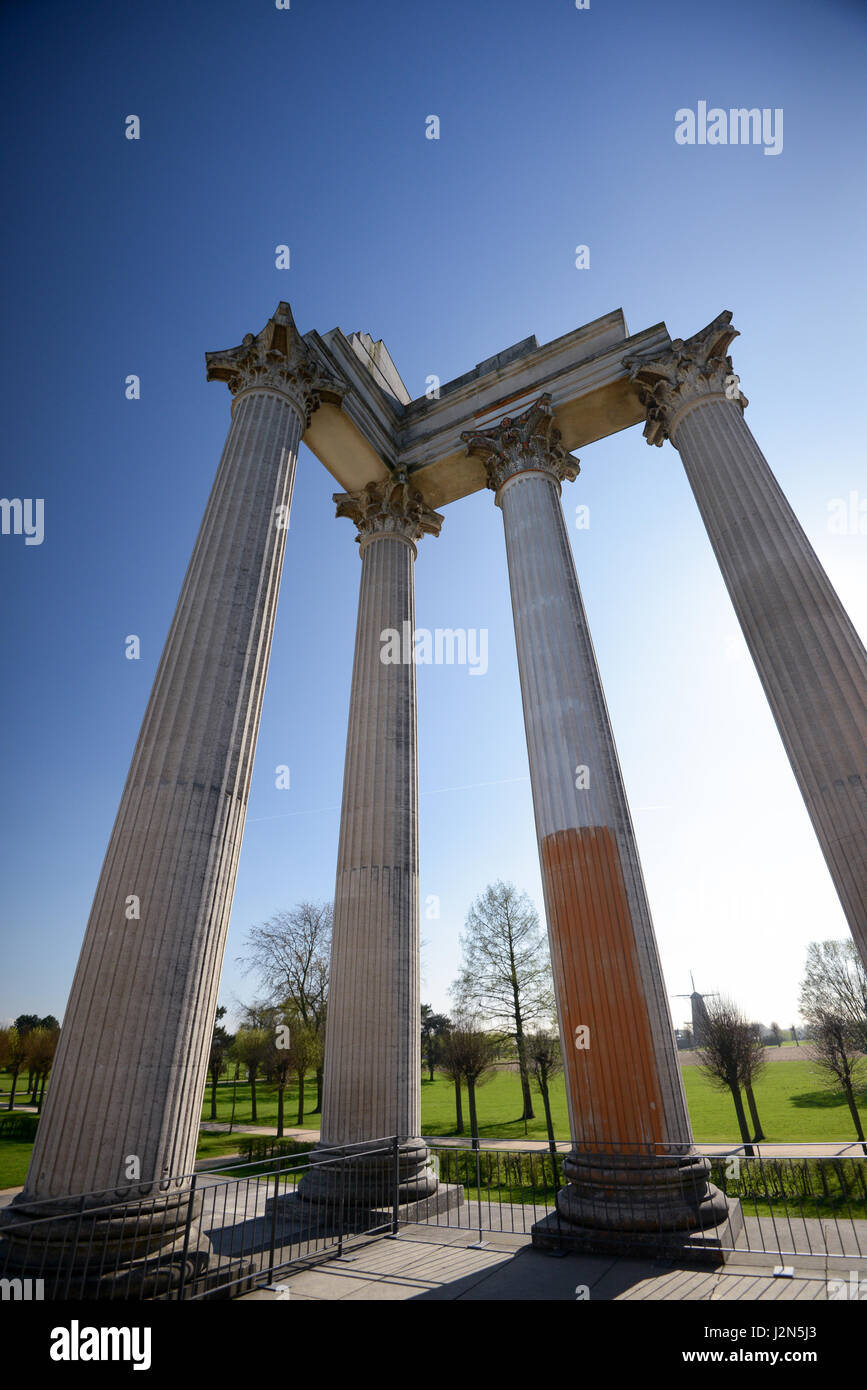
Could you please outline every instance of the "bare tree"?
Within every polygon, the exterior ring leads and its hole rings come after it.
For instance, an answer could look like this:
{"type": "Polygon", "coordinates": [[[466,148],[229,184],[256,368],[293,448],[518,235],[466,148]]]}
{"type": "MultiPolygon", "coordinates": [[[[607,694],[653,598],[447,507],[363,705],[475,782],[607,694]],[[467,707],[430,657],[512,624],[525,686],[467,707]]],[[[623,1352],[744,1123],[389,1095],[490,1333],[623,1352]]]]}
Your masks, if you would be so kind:
{"type": "MultiPolygon", "coordinates": [[[[279,1089],[283,1059],[288,1064],[288,1075],[294,1075],[298,1083],[298,1098],[297,1125],[302,1127],[305,1116],[305,1085],[308,1074],[320,1067],[322,1055],[322,1040],[315,1025],[305,1020],[288,1005],[282,1010],[286,1028],[285,1039],[278,1054],[280,1065],[277,1080],[279,1089]]],[[[278,1121],[279,1131],[282,1135],[282,1088],[278,1093],[278,1121]]]]}
{"type": "MultiPolygon", "coordinates": [[[[333,914],[333,903],[302,901],[292,909],[278,912],[263,924],[250,928],[245,951],[239,958],[246,974],[255,971],[271,1003],[288,1007],[304,1024],[315,1028],[320,1040],[320,1053],[324,1054],[324,1047],[333,914]]],[[[321,1111],[323,1074],[321,1059],[316,1068],[317,1100],[314,1113],[321,1111]]]]}
{"type": "Polygon", "coordinates": [[[424,1059],[429,1071],[429,1080],[433,1082],[435,1069],[440,1058],[441,1050],[441,1040],[451,1026],[451,1021],[447,1016],[435,1013],[429,1004],[421,1004],[421,1030],[422,1052],[424,1059]]]}
{"type": "Polygon", "coordinates": [[[479,1133],[476,1103],[476,1090],[493,1073],[493,1064],[501,1047],[502,1039],[479,1028],[473,1020],[463,1018],[444,1039],[444,1048],[454,1073],[462,1077],[467,1086],[471,1134],[474,1149],[478,1147],[479,1133]]]}
{"type": "MultiPolygon", "coordinates": [[[[15,1019],[12,1026],[17,1030],[20,1038],[24,1039],[40,1026],[39,1016],[34,1014],[22,1014],[15,1019]]],[[[33,1091],[34,1085],[34,1071],[28,1056],[25,1056],[25,1064],[28,1069],[27,1083],[25,1089],[28,1093],[33,1091]]]]}
{"type": "Polygon", "coordinates": [[[759,1142],[765,1138],[758,1113],[753,1087],[766,1065],[765,1047],[762,1041],[747,1024],[743,1032],[739,1077],[747,1099],[753,1126],[753,1140],[759,1142]]]}
{"type": "Polygon", "coordinates": [[[459,1135],[464,1133],[464,1125],[461,1087],[463,1078],[462,1057],[458,1048],[451,1045],[452,1030],[450,1027],[443,1035],[440,1041],[439,1064],[442,1071],[447,1075],[454,1085],[455,1097],[456,1124],[455,1131],[459,1135]]]}
{"type": "Polygon", "coordinates": [[[750,1145],[750,1135],[740,1091],[746,1049],[755,1041],[752,1026],[732,1001],[720,995],[708,1008],[701,1046],[696,1049],[702,1072],[716,1089],[730,1090],[742,1139],[750,1156],[754,1153],[750,1145]]]}
{"type": "Polygon", "coordinates": [[[819,1012],[812,1020],[811,1037],[808,1054],[824,1076],[826,1086],[835,1092],[842,1090],[846,1098],[857,1136],[867,1154],[864,1131],[855,1096],[855,1089],[862,1087],[865,1059],[857,1032],[842,1016],[819,1012]]]}
{"type": "Polygon", "coordinates": [[[563,1064],[559,1037],[552,1032],[540,1031],[527,1035],[527,1056],[530,1069],[537,1083],[543,1100],[549,1143],[549,1149],[554,1160],[554,1179],[557,1184],[556,1141],[551,1112],[549,1088],[551,1079],[562,1070],[563,1064]]]}
{"type": "Polygon", "coordinates": [[[220,1021],[226,1014],[226,1006],[219,1006],[216,1011],[214,1028],[209,1056],[208,1067],[211,1083],[211,1101],[210,1118],[212,1122],[217,1120],[217,1089],[219,1078],[226,1063],[232,1040],[226,1029],[221,1026],[220,1021]]]}
{"type": "Polygon", "coordinates": [[[537,913],[526,894],[518,892],[513,884],[500,881],[488,886],[471,906],[466,919],[466,931],[461,937],[462,954],[461,971],[451,990],[459,1011],[476,1014],[515,1039],[523,1101],[523,1120],[534,1118],[524,1031],[531,1024],[547,1024],[553,1016],[553,984],[547,944],[537,913]]]}
{"type": "Polygon", "coordinates": [[[27,1059],[27,1034],[29,1029],[23,1033],[14,1025],[4,1031],[5,1035],[4,1051],[6,1059],[6,1065],[12,1074],[10,1095],[7,1110],[13,1110],[18,1076],[27,1059]]]}
{"type": "Polygon", "coordinates": [[[30,1103],[37,1105],[37,1110],[41,1113],[47,1081],[53,1062],[59,1039],[60,1030],[55,1021],[55,1027],[46,1027],[41,1024],[27,1033],[25,1039],[27,1065],[31,1068],[35,1079],[30,1103]]]}
{"type": "Polygon", "coordinates": [[[257,1120],[257,1105],[256,1082],[260,1070],[270,1058],[272,1034],[267,1027],[257,1026],[242,1026],[237,1031],[234,1042],[234,1051],[246,1069],[251,1088],[251,1122],[255,1124],[257,1120]]]}
{"type": "Polygon", "coordinates": [[[839,941],[829,940],[811,943],[808,948],[806,967],[800,995],[800,1012],[809,1025],[825,1016],[838,1017],[843,1020],[857,1042],[859,1051],[867,1053],[867,972],[853,941],[848,939],[839,941]]]}

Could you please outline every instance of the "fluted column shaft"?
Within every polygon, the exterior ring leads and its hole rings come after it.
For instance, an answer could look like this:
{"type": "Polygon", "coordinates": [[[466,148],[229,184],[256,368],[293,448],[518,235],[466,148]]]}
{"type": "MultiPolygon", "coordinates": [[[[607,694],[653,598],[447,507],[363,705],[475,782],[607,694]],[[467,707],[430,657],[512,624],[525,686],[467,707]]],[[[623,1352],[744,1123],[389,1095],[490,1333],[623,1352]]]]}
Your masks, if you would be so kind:
{"type": "Polygon", "coordinates": [[[594,1146],[690,1144],[691,1134],[655,938],[617,754],[560,501],[560,481],[577,476],[578,462],[563,450],[548,396],[544,395],[517,419],[506,418],[493,431],[464,433],[469,451],[482,457],[503,518],[532,788],[573,1138],[579,1144],[594,1146]]]}
{"type": "Polygon", "coordinates": [[[414,544],[404,538],[384,535],[370,539],[363,549],[336,881],[322,1125],[322,1144],[349,1143],[390,1135],[420,1135],[420,1048],[418,826],[416,676],[414,663],[382,664],[382,632],[414,630],[414,544]]]}
{"type": "Polygon", "coordinates": [[[210,354],[209,375],[227,378],[236,396],[229,433],[155,679],[105,857],[63,1025],[45,1113],[41,1120],[22,1200],[122,1189],[125,1198],[154,1191],[153,1182],[192,1172],[225,939],[231,910],[277,602],[298,444],[313,394],[286,344],[288,306],[282,306],[263,334],[245,341],[244,360],[229,379],[219,367],[226,354],[210,354]],[[269,340],[283,335],[282,350],[269,340]]]}
{"type": "MultiPolygon", "coordinates": [[[[338,513],[357,523],[362,564],[347,739],[335,896],[320,1148],[325,1151],[394,1135],[402,1138],[401,1179],[418,1198],[437,1186],[420,1135],[420,1046],[418,804],[416,677],[413,655],[415,542],[425,533],[437,535],[443,518],[426,508],[401,473],[358,494],[336,494],[338,513]]],[[[393,1174],[387,1163],[361,1161],[361,1171],[352,1171],[349,1188],[355,1197],[388,1201],[393,1174]]],[[[331,1170],[326,1162],[303,1181],[302,1196],[325,1200],[349,1170],[331,1170]]]]}
{"type": "Polygon", "coordinates": [[[560,481],[576,477],[579,465],[562,447],[547,393],[519,417],[503,419],[495,428],[462,434],[470,452],[485,459],[489,484],[502,511],[537,834],[574,1149],[563,1163],[567,1183],[557,1194],[558,1215],[534,1226],[534,1243],[559,1242],[562,1218],[579,1249],[621,1249],[669,1233],[713,1225],[725,1217],[725,1198],[708,1183],[709,1163],[695,1154],[662,973],[638,853],[606,704],[560,502],[560,481]]]}
{"type": "Polygon", "coordinates": [[[646,434],[651,444],[668,437],[679,452],[720,568],[855,940],[867,965],[867,652],[743,417],[745,404],[725,350],[735,334],[728,311],[690,341],[676,340],[668,357],[628,362],[650,410],[646,434]]]}
{"type": "Polygon", "coordinates": [[[634,834],[607,709],[560,502],[558,480],[543,472],[521,472],[506,480],[497,497],[503,513],[512,604],[537,831],[561,1030],[572,1134],[577,1143],[592,1145],[674,1142],[689,1144],[691,1135],[660,965],[634,834]],[[583,1026],[590,1030],[586,1039],[575,1032],[583,1026]]]}

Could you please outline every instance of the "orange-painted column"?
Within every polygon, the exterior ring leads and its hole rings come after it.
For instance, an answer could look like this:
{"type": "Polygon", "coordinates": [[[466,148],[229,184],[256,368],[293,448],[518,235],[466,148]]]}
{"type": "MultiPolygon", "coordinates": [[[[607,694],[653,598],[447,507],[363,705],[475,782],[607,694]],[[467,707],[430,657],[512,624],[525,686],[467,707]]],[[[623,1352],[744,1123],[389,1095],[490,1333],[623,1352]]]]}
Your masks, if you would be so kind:
{"type": "Polygon", "coordinates": [[[687,1152],[692,1139],[666,994],[634,834],[604,696],[560,502],[560,481],[575,478],[579,466],[561,447],[549,398],[545,395],[519,418],[501,420],[495,429],[463,435],[470,451],[486,460],[489,484],[502,508],[535,813],[573,1137],[578,1149],[610,1152],[659,1145],[687,1152]]]}

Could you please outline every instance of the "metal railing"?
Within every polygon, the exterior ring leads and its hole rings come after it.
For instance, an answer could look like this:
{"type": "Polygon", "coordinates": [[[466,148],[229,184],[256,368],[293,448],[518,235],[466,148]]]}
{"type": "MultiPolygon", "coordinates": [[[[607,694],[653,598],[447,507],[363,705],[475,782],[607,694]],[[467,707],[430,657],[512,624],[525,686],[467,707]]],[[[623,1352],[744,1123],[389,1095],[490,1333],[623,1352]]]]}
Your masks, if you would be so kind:
{"type": "Polygon", "coordinates": [[[139,1299],[188,1300],[236,1295],[273,1282],[276,1276],[296,1265],[342,1256],[346,1242],[392,1233],[397,1227],[391,1172],[399,1169],[398,1139],[392,1138],[245,1163],[229,1159],[224,1169],[175,1178],[151,1195],[135,1196],[141,1183],[110,1193],[87,1193],[68,1199],[61,1214],[51,1199],[7,1206],[0,1214],[0,1296],[48,1299],[139,1299]],[[372,1159],[386,1166],[389,1197],[381,1207],[353,1197],[352,1175],[358,1163],[372,1159]],[[298,1193],[299,1185],[311,1174],[320,1179],[316,1200],[304,1200],[298,1193]]]}
{"type": "MultiPolygon", "coordinates": [[[[814,1154],[773,1156],[761,1153],[761,1144],[733,1147],[725,1153],[702,1153],[710,1169],[707,1179],[729,1199],[729,1216],[715,1229],[713,1245],[731,1257],[761,1257],[762,1263],[798,1258],[803,1262],[867,1259],[867,1161],[858,1142],[833,1155],[814,1154]]],[[[623,1145],[604,1154],[568,1144],[509,1150],[428,1141],[441,1183],[460,1185],[464,1189],[462,1206],[444,1206],[424,1219],[428,1225],[475,1230],[480,1243],[493,1233],[527,1235],[548,1216],[565,1237],[571,1223],[557,1216],[557,1195],[570,1182],[562,1168],[570,1152],[610,1169],[611,1189],[606,1200],[611,1210],[628,1213],[630,1169],[641,1166],[644,1215],[650,1209],[646,1232],[652,1246],[654,1197],[658,1198],[658,1232],[670,1254],[673,1242],[665,1220],[671,1177],[652,1160],[677,1155],[677,1146],[623,1145]]],[[[683,1231],[682,1249],[693,1251],[701,1245],[701,1233],[683,1231]]]]}
{"type": "MultiPolygon", "coordinates": [[[[548,1247],[572,1249],[568,1204],[577,1186],[602,1193],[610,1213],[639,1202],[644,1220],[642,1238],[651,1256],[656,1245],[669,1258],[701,1246],[702,1234],[685,1230],[673,1239],[665,1215],[672,1194],[674,1146],[628,1146],[604,1153],[563,1144],[541,1148],[506,1149],[427,1141],[440,1186],[434,1196],[414,1195],[401,1168],[401,1139],[390,1137],[366,1143],[251,1160],[226,1159],[225,1168],[174,1179],[141,1196],[141,1184],[109,1194],[88,1193],[69,1200],[61,1214],[53,1201],[19,1203],[0,1212],[0,1297],[192,1300],[234,1296],[266,1285],[295,1268],[342,1256],[346,1245],[397,1233],[408,1225],[467,1231],[479,1245],[501,1236],[529,1237],[534,1226],[547,1221],[548,1247]],[[367,1179],[365,1199],[357,1197],[359,1164],[372,1161],[379,1178],[375,1202],[367,1179]],[[655,1230],[654,1203],[658,1198],[659,1222],[655,1230]]],[[[738,1148],[703,1156],[701,1173],[729,1199],[728,1219],[714,1229],[714,1246],[735,1261],[837,1265],[867,1259],[867,1159],[861,1154],[768,1156],[738,1148]]]]}

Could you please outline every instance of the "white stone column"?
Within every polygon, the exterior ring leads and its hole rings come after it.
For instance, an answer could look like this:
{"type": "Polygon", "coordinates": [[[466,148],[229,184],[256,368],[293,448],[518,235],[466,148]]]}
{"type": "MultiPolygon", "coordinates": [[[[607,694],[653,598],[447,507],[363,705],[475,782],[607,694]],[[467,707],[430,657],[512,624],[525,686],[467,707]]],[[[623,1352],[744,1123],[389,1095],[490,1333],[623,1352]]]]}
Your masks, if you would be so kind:
{"type": "Polygon", "coordinates": [[[678,450],[736,612],[862,959],[867,966],[867,652],[743,417],[746,399],[740,392],[727,349],[736,334],[728,310],[690,340],[674,340],[668,353],[649,358],[636,355],[624,360],[648,410],[645,437],[658,446],[668,437],[678,450]]]}
{"type": "Polygon", "coordinates": [[[562,447],[547,394],[522,414],[489,430],[462,434],[469,452],[482,457],[503,518],[533,797],[574,1149],[565,1166],[570,1182],[557,1199],[561,1216],[579,1226],[635,1232],[711,1224],[725,1210],[719,1194],[706,1183],[708,1164],[692,1155],[692,1137],[662,973],[627,800],[560,501],[560,481],[577,477],[578,463],[562,447]]]}
{"type": "MultiPolygon", "coordinates": [[[[424,534],[439,535],[443,517],[429,509],[401,473],[354,494],[334,494],[338,514],[356,522],[362,563],[337,865],[320,1148],[325,1159],[346,1146],[392,1136],[400,1136],[400,1197],[425,1198],[437,1187],[426,1147],[420,1139],[420,1056],[418,817],[414,575],[416,543],[424,534]]],[[[392,1201],[394,1164],[387,1155],[381,1160],[362,1158],[350,1167],[315,1166],[301,1187],[309,1200],[328,1200],[340,1184],[355,1203],[392,1201]]]]}
{"type": "Polygon", "coordinates": [[[152,689],[103,865],[61,1032],[58,1052],[23,1194],[15,1202],[25,1216],[29,1200],[56,1199],[55,1210],[66,1210],[73,1195],[97,1191],[107,1200],[129,1200],[165,1191],[165,1211],[156,1223],[173,1239],[174,1215],[185,1217],[184,1184],[170,1181],[193,1170],[209,1048],[239,857],[279,588],[298,447],[305,423],[325,392],[336,395],[296,331],[288,305],[282,303],[263,331],[228,351],[207,354],[207,378],[226,381],[234,398],[229,433],[152,689]]]}

